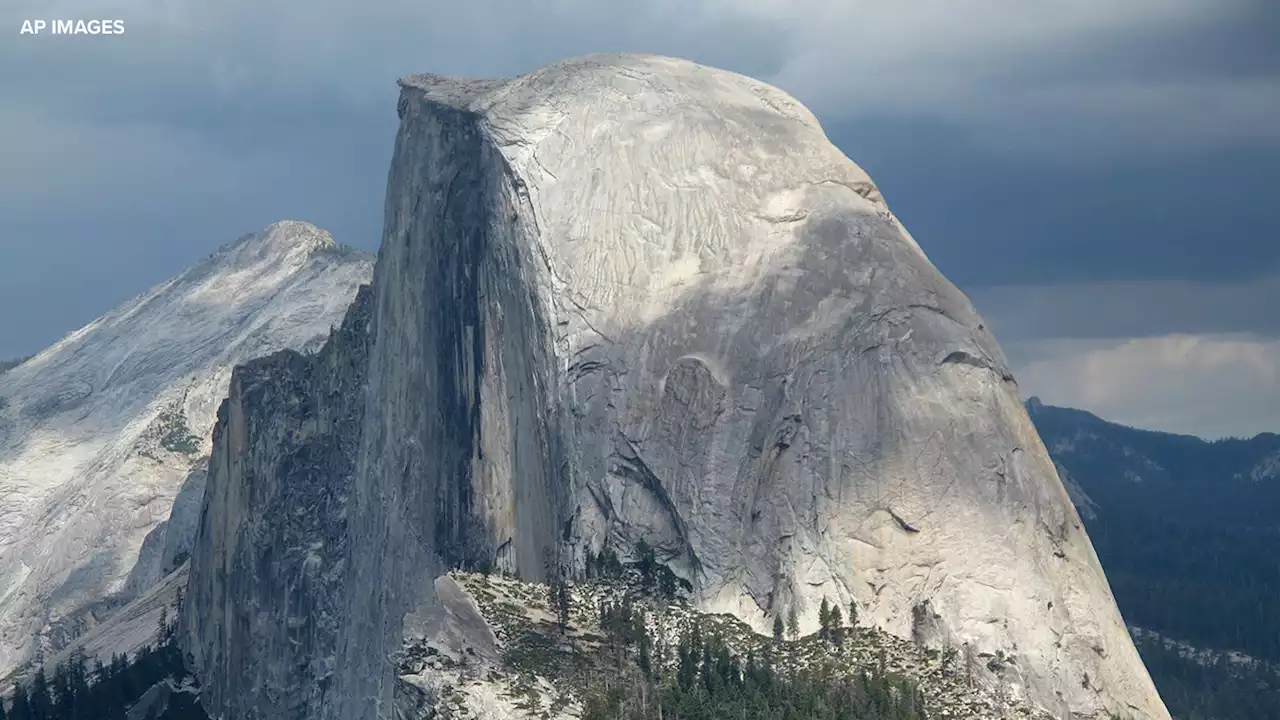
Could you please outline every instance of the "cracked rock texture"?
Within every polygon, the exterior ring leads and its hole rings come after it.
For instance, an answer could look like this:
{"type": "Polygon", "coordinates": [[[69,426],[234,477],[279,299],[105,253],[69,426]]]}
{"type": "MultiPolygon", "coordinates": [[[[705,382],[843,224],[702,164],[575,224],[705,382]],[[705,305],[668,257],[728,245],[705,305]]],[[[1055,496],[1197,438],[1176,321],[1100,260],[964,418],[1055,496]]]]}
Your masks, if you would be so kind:
{"type": "Polygon", "coordinates": [[[221,414],[192,566],[185,641],[198,661],[212,717],[375,718],[395,699],[391,656],[429,629],[435,578],[444,567],[489,562],[537,581],[550,558],[581,567],[586,551],[611,546],[625,554],[642,538],[691,586],[701,609],[735,614],[762,631],[794,607],[806,633],[816,627],[820,599],[859,604],[862,619],[903,638],[1017,656],[1012,690],[1061,717],[1168,717],[1125,629],[1082,523],[1024,409],[1002,352],[969,301],[940,275],[888,208],[872,180],[828,141],[813,114],[777,88],[731,73],[655,56],[591,56],[559,63],[507,82],[414,75],[401,81],[400,125],[389,180],[384,236],[372,288],[319,359],[277,356],[241,371],[221,414]]]}
{"type": "Polygon", "coordinates": [[[365,381],[364,327],[368,321],[369,287],[361,287],[344,321],[318,355],[308,356],[286,350],[237,368],[213,431],[213,447],[179,636],[202,683],[202,700],[213,718],[317,717],[321,697],[335,670],[339,592],[347,555],[347,502],[361,419],[360,409],[353,401],[365,381]]]}
{"type": "Polygon", "coordinates": [[[20,365],[0,375],[0,678],[28,661],[48,658],[160,579],[190,543],[193,511],[199,511],[199,482],[216,410],[236,364],[284,348],[316,350],[333,325],[340,322],[358,286],[371,275],[373,257],[338,245],[329,234],[305,222],[284,221],[238,239],[177,276],[128,301],[20,365]],[[174,510],[167,531],[154,531],[174,510]],[[190,474],[189,491],[178,494],[190,474]]]}

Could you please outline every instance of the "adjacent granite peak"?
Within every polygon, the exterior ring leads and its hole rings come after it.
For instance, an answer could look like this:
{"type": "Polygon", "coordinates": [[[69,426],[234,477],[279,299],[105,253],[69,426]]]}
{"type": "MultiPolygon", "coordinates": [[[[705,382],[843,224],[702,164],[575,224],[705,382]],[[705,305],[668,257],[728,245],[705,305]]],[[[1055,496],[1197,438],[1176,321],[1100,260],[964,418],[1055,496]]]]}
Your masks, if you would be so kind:
{"type": "Polygon", "coordinates": [[[53,658],[70,640],[92,629],[113,610],[154,584],[191,547],[191,504],[199,511],[200,493],[189,493],[176,522],[159,531],[188,475],[202,475],[214,416],[236,364],[284,348],[314,351],[341,320],[359,285],[370,278],[373,257],[337,246],[329,234],[305,222],[281,222],[232,242],[183,272],[124,303],[0,377],[0,677],[27,662],[53,658]]]}

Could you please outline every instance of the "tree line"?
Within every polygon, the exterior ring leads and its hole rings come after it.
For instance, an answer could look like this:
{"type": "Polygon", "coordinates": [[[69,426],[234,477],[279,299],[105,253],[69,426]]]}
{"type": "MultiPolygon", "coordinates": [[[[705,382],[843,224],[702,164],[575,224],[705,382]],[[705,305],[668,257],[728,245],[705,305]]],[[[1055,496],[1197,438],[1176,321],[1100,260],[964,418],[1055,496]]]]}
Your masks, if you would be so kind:
{"type": "MultiPolygon", "coordinates": [[[[836,657],[824,657],[804,667],[788,658],[781,641],[761,650],[735,651],[722,635],[705,631],[696,620],[670,647],[652,633],[644,607],[627,598],[600,605],[600,627],[605,637],[601,650],[604,672],[595,672],[585,694],[583,720],[912,720],[925,718],[924,699],[917,685],[907,678],[879,668],[865,668],[852,672],[839,666],[836,657]]],[[[849,630],[836,623],[837,612],[827,603],[826,626],[819,632],[825,644],[836,646],[849,630]]]]}
{"type": "MultiPolygon", "coordinates": [[[[98,657],[90,661],[81,649],[76,649],[49,674],[44,667],[37,668],[30,678],[17,684],[7,705],[0,699],[0,720],[126,720],[128,710],[148,688],[168,678],[177,681],[187,675],[175,638],[175,623],[170,622],[167,612],[162,610],[154,643],[145,644],[131,656],[125,653],[114,653],[107,664],[98,657]]],[[[156,714],[151,720],[208,720],[193,695],[179,694],[162,714],[156,714]]]]}

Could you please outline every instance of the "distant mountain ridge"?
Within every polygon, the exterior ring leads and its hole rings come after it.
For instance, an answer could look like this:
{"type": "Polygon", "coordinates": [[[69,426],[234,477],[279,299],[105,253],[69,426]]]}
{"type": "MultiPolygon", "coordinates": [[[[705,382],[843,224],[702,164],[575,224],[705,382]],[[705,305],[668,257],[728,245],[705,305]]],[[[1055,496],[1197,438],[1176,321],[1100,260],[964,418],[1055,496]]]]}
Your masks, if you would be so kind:
{"type": "MultiPolygon", "coordinates": [[[[1258,505],[1248,498],[1256,494],[1270,496],[1270,491],[1261,488],[1255,493],[1247,491],[1239,504],[1223,497],[1222,511],[1233,513],[1228,517],[1219,515],[1217,505],[1202,506],[1198,491],[1210,489],[1224,482],[1245,482],[1280,481],[1280,435],[1268,432],[1246,439],[1232,438],[1209,441],[1198,437],[1134,428],[1107,421],[1087,411],[1046,405],[1034,396],[1025,404],[1052,457],[1078,479],[1083,489],[1096,500],[1095,492],[1105,495],[1121,492],[1120,488],[1100,485],[1105,481],[1123,481],[1133,485],[1163,483],[1165,491],[1176,493],[1182,501],[1197,503],[1199,511],[1209,511],[1213,520],[1238,522],[1244,517],[1262,523],[1274,522],[1274,509],[1258,505]]],[[[1122,493],[1125,498],[1131,498],[1131,493],[1122,493]]]]}
{"type": "MultiPolygon", "coordinates": [[[[227,244],[190,269],[128,301],[40,353],[0,374],[0,678],[24,661],[47,656],[98,621],[88,607],[119,591],[137,562],[145,535],[169,516],[175,495],[191,470],[203,466],[215,413],[235,365],[281,349],[314,350],[342,318],[359,285],[370,279],[373,256],[338,245],[328,233],[304,222],[284,221],[227,244]]],[[[154,581],[156,574],[145,567],[137,576],[154,581]]]]}
{"type": "Polygon", "coordinates": [[[1087,411],[1050,406],[1033,397],[1025,404],[1087,527],[1126,622],[1134,627],[1148,667],[1175,717],[1257,719],[1280,717],[1280,563],[1280,435],[1265,432],[1252,438],[1208,441],[1197,437],[1137,429],[1107,421],[1087,411]],[[1194,662],[1175,647],[1192,647],[1213,658],[1243,652],[1257,661],[1221,666],[1194,662]]]}

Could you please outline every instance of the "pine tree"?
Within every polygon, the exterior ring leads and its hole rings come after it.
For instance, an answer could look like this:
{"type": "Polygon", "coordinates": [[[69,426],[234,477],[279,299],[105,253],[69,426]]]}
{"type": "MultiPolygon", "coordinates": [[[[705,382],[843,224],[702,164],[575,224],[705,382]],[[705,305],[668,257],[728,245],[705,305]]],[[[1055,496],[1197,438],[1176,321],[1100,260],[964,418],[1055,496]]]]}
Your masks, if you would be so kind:
{"type": "Polygon", "coordinates": [[[566,633],[570,615],[570,594],[565,577],[565,573],[552,551],[549,549],[544,552],[544,568],[548,582],[548,598],[557,618],[557,626],[562,636],[566,633]]]}
{"type": "Polygon", "coordinates": [[[160,612],[157,628],[156,642],[158,646],[166,643],[168,635],[168,616],[167,607],[162,606],[160,612]]]}
{"type": "Polygon", "coordinates": [[[24,685],[20,684],[15,687],[13,697],[10,715],[10,720],[32,720],[33,716],[27,689],[24,685]]]}
{"type": "Polygon", "coordinates": [[[571,592],[563,576],[557,575],[552,584],[552,596],[559,629],[562,634],[566,632],[570,620],[571,608],[571,592]]]}
{"type": "Polygon", "coordinates": [[[829,631],[830,638],[838,645],[841,640],[843,632],[843,620],[842,613],[838,605],[833,605],[830,610],[829,619],[830,624],[829,631]]]}
{"type": "Polygon", "coordinates": [[[52,683],[52,696],[53,714],[60,718],[68,718],[73,716],[75,700],[70,674],[70,665],[64,662],[55,668],[52,683]]]}
{"type": "Polygon", "coordinates": [[[858,612],[856,600],[851,599],[849,605],[849,624],[850,628],[856,628],[858,621],[858,612]]]}
{"type": "Polygon", "coordinates": [[[787,621],[787,630],[792,640],[799,638],[799,626],[798,613],[796,608],[793,604],[789,610],[787,621]]]}
{"type": "Polygon", "coordinates": [[[29,701],[33,720],[51,720],[53,716],[53,707],[49,689],[48,680],[44,668],[40,667],[36,672],[31,685],[29,701]]]}
{"type": "Polygon", "coordinates": [[[831,606],[826,597],[824,596],[821,602],[819,612],[819,637],[824,640],[829,639],[831,634],[831,606]]]}
{"type": "Polygon", "coordinates": [[[674,599],[676,595],[677,583],[676,577],[672,571],[666,566],[659,567],[659,589],[661,596],[669,601],[674,599]]]}
{"type": "Polygon", "coordinates": [[[971,689],[973,685],[973,676],[977,661],[972,645],[965,641],[963,648],[963,652],[964,666],[968,684],[971,689]]]}
{"type": "Polygon", "coordinates": [[[784,621],[781,615],[777,614],[774,618],[773,627],[773,636],[776,641],[782,641],[785,629],[784,625],[784,621]]]}

